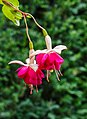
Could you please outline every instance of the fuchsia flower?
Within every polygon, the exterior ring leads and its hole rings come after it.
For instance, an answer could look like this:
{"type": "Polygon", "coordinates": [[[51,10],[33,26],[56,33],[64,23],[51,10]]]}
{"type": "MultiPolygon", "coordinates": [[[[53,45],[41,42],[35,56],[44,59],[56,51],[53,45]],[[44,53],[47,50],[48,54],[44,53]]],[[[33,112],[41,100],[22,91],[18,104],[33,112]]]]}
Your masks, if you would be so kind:
{"type": "Polygon", "coordinates": [[[59,55],[55,52],[50,52],[48,53],[41,53],[36,56],[36,60],[38,65],[39,65],[41,69],[50,70],[56,70],[54,69],[59,70],[60,70],[61,65],[64,61],[64,59],[59,55]]]}
{"type": "MultiPolygon", "coordinates": [[[[25,84],[27,84],[29,86],[30,90],[30,94],[32,94],[33,86],[33,85],[36,86],[36,90],[38,93],[38,89],[37,86],[41,84],[42,84],[42,80],[44,77],[44,75],[40,68],[38,67],[38,63],[37,65],[35,59],[34,61],[35,57],[34,56],[31,58],[26,59],[26,64],[23,63],[23,62],[16,60],[9,62],[9,64],[16,64],[23,65],[21,67],[16,70],[18,77],[24,79],[25,84]]],[[[31,46],[31,48],[29,54],[33,53],[34,52],[34,48],[33,50],[31,46]]]]}
{"type": "Polygon", "coordinates": [[[34,52],[30,55],[31,57],[37,55],[36,58],[37,64],[39,65],[40,69],[49,70],[55,70],[56,74],[58,74],[57,71],[57,69],[60,73],[61,64],[65,61],[64,60],[59,54],[61,54],[61,51],[65,49],[67,49],[67,47],[63,45],[56,46],[56,47],[52,49],[51,39],[50,36],[47,35],[45,38],[46,43],[47,47],[47,49],[43,50],[38,50],[34,52]]]}
{"type": "Polygon", "coordinates": [[[56,70],[54,69],[59,70],[60,70],[61,65],[64,61],[64,59],[58,54],[61,54],[61,51],[68,48],[65,47],[67,46],[62,45],[56,46],[56,47],[52,49],[51,43],[51,39],[50,36],[47,35],[45,39],[46,41],[47,49],[43,50],[38,50],[34,52],[30,55],[31,57],[37,55],[36,58],[37,63],[41,69],[50,70],[56,70]]]}
{"type": "Polygon", "coordinates": [[[18,77],[19,78],[25,79],[24,80],[24,82],[27,84],[31,84],[35,86],[38,85],[42,84],[42,78],[44,78],[44,74],[43,73],[40,69],[37,64],[28,64],[30,63],[28,58],[27,60],[27,64],[25,64],[22,62],[17,60],[9,62],[9,64],[16,64],[14,63],[22,65],[21,67],[16,70],[18,77]]]}

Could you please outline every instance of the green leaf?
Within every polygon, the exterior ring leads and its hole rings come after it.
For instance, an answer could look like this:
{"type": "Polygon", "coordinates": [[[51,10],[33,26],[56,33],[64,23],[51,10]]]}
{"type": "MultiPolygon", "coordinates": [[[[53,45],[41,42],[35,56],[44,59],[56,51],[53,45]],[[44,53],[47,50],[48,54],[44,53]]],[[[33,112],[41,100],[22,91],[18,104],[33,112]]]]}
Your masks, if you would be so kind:
{"type": "MultiPolygon", "coordinates": [[[[6,1],[11,3],[13,6],[18,7],[19,7],[19,1],[17,0],[6,0],[6,1]]],[[[6,5],[4,1],[3,3],[6,5]]],[[[0,0],[2,1],[4,0],[0,0]]]]}
{"type": "Polygon", "coordinates": [[[0,0],[0,4],[3,4],[2,0],[0,0]]]}
{"type": "Polygon", "coordinates": [[[20,21],[16,19],[13,21],[14,23],[15,24],[18,26],[20,26],[20,21]]]}
{"type": "Polygon", "coordinates": [[[20,12],[16,11],[13,9],[14,10],[10,10],[12,14],[13,14],[16,19],[22,19],[22,14],[20,12]]]}
{"type": "MultiPolygon", "coordinates": [[[[3,13],[6,17],[12,21],[18,26],[20,25],[19,19],[20,20],[22,18],[22,14],[20,12],[16,11],[11,7],[6,4],[4,0],[4,3],[3,0],[0,0],[0,4],[3,4],[4,6],[2,8],[3,13]]],[[[5,0],[10,3],[17,8],[19,7],[19,3],[18,0],[5,0]]]]}
{"type": "Polygon", "coordinates": [[[14,21],[14,16],[11,12],[8,6],[4,5],[2,8],[2,11],[5,16],[9,19],[13,21],[14,21]]]}
{"type": "Polygon", "coordinates": [[[18,26],[20,25],[19,20],[20,18],[21,20],[22,15],[18,15],[21,14],[17,12],[16,14],[16,12],[12,12],[12,9],[9,7],[5,5],[2,7],[2,9],[3,13],[6,17],[12,21],[18,26]],[[19,16],[20,16],[20,17],[19,18],[19,16]]]}

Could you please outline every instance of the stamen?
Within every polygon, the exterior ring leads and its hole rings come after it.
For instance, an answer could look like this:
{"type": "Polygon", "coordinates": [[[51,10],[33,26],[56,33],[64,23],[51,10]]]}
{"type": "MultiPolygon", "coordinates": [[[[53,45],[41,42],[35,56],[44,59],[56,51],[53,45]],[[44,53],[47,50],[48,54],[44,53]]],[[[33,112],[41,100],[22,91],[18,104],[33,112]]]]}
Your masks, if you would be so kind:
{"type": "Polygon", "coordinates": [[[59,75],[57,70],[55,70],[56,76],[58,80],[59,81],[60,81],[59,76],[57,75],[59,75]]]}
{"type": "Polygon", "coordinates": [[[30,94],[32,94],[33,89],[33,85],[32,84],[28,84],[30,90],[30,94]]]}
{"type": "Polygon", "coordinates": [[[36,92],[38,92],[38,88],[36,84],[36,92]]]}
{"type": "Polygon", "coordinates": [[[58,71],[61,76],[63,76],[63,75],[60,70],[58,71]]]}
{"type": "Polygon", "coordinates": [[[61,76],[60,72],[58,70],[58,75],[61,76]]]}
{"type": "Polygon", "coordinates": [[[57,80],[60,81],[58,74],[59,76],[59,74],[55,67],[55,64],[54,66],[54,70],[56,74],[57,80]]]}
{"type": "Polygon", "coordinates": [[[49,70],[47,70],[47,75],[46,79],[49,83],[49,70]]]}
{"type": "Polygon", "coordinates": [[[32,89],[30,89],[30,94],[32,94],[32,89]]]}

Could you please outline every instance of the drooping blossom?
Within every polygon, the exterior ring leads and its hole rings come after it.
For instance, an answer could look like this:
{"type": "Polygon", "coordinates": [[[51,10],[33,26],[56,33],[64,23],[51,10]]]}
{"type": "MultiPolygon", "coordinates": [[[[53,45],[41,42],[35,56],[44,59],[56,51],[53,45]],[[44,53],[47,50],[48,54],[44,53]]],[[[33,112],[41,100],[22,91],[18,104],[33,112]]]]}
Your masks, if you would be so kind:
{"type": "Polygon", "coordinates": [[[44,78],[44,74],[43,73],[40,69],[40,67],[39,69],[37,64],[24,64],[23,62],[16,60],[9,62],[9,64],[16,64],[23,65],[21,67],[16,70],[18,77],[19,78],[24,79],[24,82],[27,84],[39,85],[42,84],[42,78],[44,78]]]}
{"type": "Polygon", "coordinates": [[[50,70],[56,70],[54,69],[59,70],[60,70],[61,65],[64,61],[64,60],[60,55],[55,52],[51,52],[47,53],[41,53],[36,56],[36,60],[39,65],[41,69],[50,70]]]}
{"type": "Polygon", "coordinates": [[[41,69],[50,70],[55,70],[55,71],[57,75],[57,69],[59,72],[58,73],[62,74],[61,73],[60,71],[61,65],[64,61],[64,59],[58,54],[61,54],[61,51],[65,49],[67,49],[67,47],[63,45],[56,46],[56,47],[52,49],[51,39],[50,36],[47,35],[45,38],[47,49],[43,50],[38,50],[32,53],[31,56],[31,57],[37,55],[36,58],[37,63],[41,69]]]}
{"type": "Polygon", "coordinates": [[[22,66],[16,70],[18,78],[23,79],[24,79],[24,82],[30,86],[32,87],[33,84],[34,86],[38,87],[36,86],[42,84],[42,79],[44,78],[44,74],[43,73],[40,69],[36,63],[34,63],[34,58],[32,59],[28,58],[26,61],[26,64],[23,63],[23,62],[16,60],[9,62],[9,64],[18,64],[22,66]]]}

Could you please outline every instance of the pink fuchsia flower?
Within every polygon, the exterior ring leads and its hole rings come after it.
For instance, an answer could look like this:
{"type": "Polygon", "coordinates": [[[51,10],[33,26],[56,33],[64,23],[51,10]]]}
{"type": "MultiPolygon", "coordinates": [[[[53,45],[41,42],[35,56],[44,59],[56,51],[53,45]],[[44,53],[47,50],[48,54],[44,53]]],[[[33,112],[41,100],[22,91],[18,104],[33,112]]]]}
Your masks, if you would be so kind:
{"type": "Polygon", "coordinates": [[[33,86],[33,85],[36,86],[36,91],[38,91],[37,86],[38,85],[42,84],[42,79],[44,78],[44,74],[43,73],[40,69],[37,64],[32,64],[30,63],[30,59],[29,58],[26,60],[27,64],[24,64],[23,62],[16,60],[9,62],[9,64],[18,64],[22,66],[16,70],[18,78],[23,79],[24,79],[24,83],[25,81],[26,85],[27,83],[30,89],[30,94],[32,94],[33,86]]]}
{"type": "Polygon", "coordinates": [[[44,74],[43,73],[40,69],[37,64],[28,64],[30,63],[24,64],[23,62],[16,60],[9,62],[9,64],[16,64],[23,65],[21,67],[16,70],[18,77],[19,78],[21,78],[25,80],[23,81],[27,84],[39,85],[42,84],[42,78],[44,78],[44,74]]]}
{"type": "Polygon", "coordinates": [[[61,51],[65,49],[67,49],[67,47],[63,45],[56,46],[56,47],[52,49],[51,43],[51,39],[50,36],[47,35],[45,39],[46,41],[47,49],[43,50],[39,50],[35,51],[30,55],[31,57],[37,55],[36,58],[37,63],[41,69],[50,70],[55,70],[53,69],[60,70],[61,65],[64,61],[64,59],[58,54],[61,54],[61,51]]]}
{"type": "Polygon", "coordinates": [[[47,49],[43,50],[38,50],[34,52],[30,55],[31,57],[37,55],[36,58],[37,63],[41,69],[50,70],[55,70],[55,71],[57,75],[59,73],[59,74],[61,74],[60,72],[61,65],[64,61],[64,59],[59,55],[59,53],[60,55],[62,50],[67,49],[67,47],[63,45],[56,46],[56,47],[52,49],[51,39],[50,36],[47,35],[45,38],[47,49]],[[58,73],[57,74],[57,70],[60,71],[58,73]]]}
{"type": "Polygon", "coordinates": [[[39,65],[41,69],[50,70],[56,70],[54,69],[59,70],[60,70],[61,65],[64,61],[64,60],[60,55],[55,52],[50,52],[48,53],[41,53],[36,56],[36,60],[38,65],[39,65]]]}

